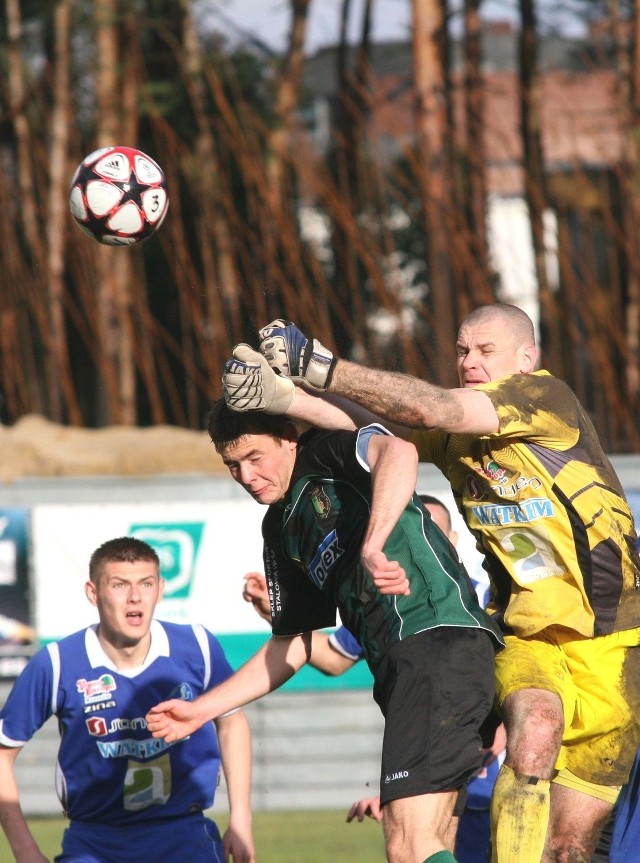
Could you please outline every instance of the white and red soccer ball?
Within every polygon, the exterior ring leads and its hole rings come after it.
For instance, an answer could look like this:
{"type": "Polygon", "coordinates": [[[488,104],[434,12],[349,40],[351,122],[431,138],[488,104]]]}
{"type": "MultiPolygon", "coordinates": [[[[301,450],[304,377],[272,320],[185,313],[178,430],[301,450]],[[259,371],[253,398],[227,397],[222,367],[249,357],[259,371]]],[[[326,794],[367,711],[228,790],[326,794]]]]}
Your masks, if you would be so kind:
{"type": "Polygon", "coordinates": [[[164,174],[158,164],[146,154],[134,148],[122,146],[100,148],[86,156],[75,171],[71,184],[70,197],[70,207],[73,217],[82,230],[99,242],[114,246],[135,244],[147,239],[159,228],[167,212],[169,201],[164,174]]]}

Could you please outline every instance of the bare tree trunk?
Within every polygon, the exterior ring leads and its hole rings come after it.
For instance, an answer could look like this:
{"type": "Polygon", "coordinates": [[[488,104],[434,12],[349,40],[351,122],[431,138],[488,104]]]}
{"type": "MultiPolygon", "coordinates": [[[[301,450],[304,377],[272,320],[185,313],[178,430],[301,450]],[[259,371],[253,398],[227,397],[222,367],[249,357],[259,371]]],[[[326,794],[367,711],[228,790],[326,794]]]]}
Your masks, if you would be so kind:
{"type": "Polygon", "coordinates": [[[65,287],[64,276],[65,221],[67,214],[67,184],[69,175],[67,157],[70,116],[69,98],[70,94],[69,55],[71,14],[74,0],[58,0],[54,13],[55,65],[54,76],[54,95],[51,125],[49,208],[47,226],[49,310],[51,326],[51,363],[56,373],[52,375],[51,406],[51,418],[60,423],[64,417],[62,397],[66,406],[69,421],[73,425],[82,425],[82,419],[76,398],[69,361],[63,299],[65,287]]]}
{"type": "Polygon", "coordinates": [[[428,278],[436,326],[433,333],[437,380],[442,385],[452,384],[454,380],[454,360],[452,348],[456,327],[446,226],[446,215],[450,197],[450,167],[446,150],[447,126],[447,107],[445,101],[445,73],[442,60],[443,31],[446,25],[445,0],[412,0],[413,16],[413,72],[415,88],[415,116],[418,157],[420,161],[419,183],[425,221],[425,230],[428,254],[428,278]]]}
{"type": "MultiPolygon", "coordinates": [[[[356,166],[358,156],[356,143],[363,125],[354,100],[353,74],[349,63],[348,26],[352,0],[342,0],[340,35],[336,59],[338,87],[331,116],[332,134],[332,146],[331,165],[339,196],[351,215],[357,217],[359,205],[356,166]]],[[[337,309],[338,305],[345,310],[348,320],[352,322],[363,317],[355,309],[361,305],[358,257],[339,212],[332,208],[330,212],[334,263],[334,282],[336,297],[332,310],[332,327],[338,350],[346,356],[351,356],[356,347],[353,343],[353,330],[349,331],[337,309]]]]}
{"type": "Polygon", "coordinates": [[[521,17],[520,44],[520,94],[521,128],[524,157],[525,196],[528,206],[536,276],[539,296],[541,341],[544,354],[544,365],[549,367],[558,374],[562,374],[562,357],[560,345],[560,330],[556,299],[551,291],[547,277],[544,238],[544,213],[546,200],[544,160],[542,142],[541,83],[537,61],[537,21],[535,9],[535,0],[519,0],[521,17]]]}
{"type": "MultiPolygon", "coordinates": [[[[220,194],[218,177],[220,173],[214,138],[208,117],[201,51],[191,9],[191,0],[181,0],[183,20],[183,44],[185,63],[185,79],[198,129],[195,148],[197,161],[194,166],[200,187],[198,198],[201,214],[199,221],[200,242],[207,302],[207,328],[212,350],[225,343],[229,326],[225,316],[225,305],[228,312],[231,329],[239,325],[239,288],[228,227],[222,215],[219,200],[220,194]],[[213,235],[213,244],[209,240],[207,234],[213,235]]],[[[216,362],[211,354],[204,360],[210,363],[216,362]]]]}
{"type": "MultiPolygon", "coordinates": [[[[640,218],[639,186],[640,182],[640,149],[638,145],[638,137],[640,133],[640,0],[634,0],[632,16],[632,49],[630,79],[630,108],[633,121],[629,136],[633,142],[632,163],[635,167],[633,179],[633,191],[634,213],[632,235],[637,239],[637,228],[640,218]]],[[[629,353],[627,363],[627,382],[635,413],[640,409],[640,278],[640,253],[634,255],[633,277],[629,286],[626,320],[627,348],[629,353]]]]}
{"type": "MultiPolygon", "coordinates": [[[[128,251],[114,249],[114,273],[116,285],[117,316],[120,330],[118,358],[119,382],[119,395],[121,406],[121,422],[126,425],[135,425],[137,421],[137,398],[134,321],[133,310],[134,301],[133,296],[134,292],[139,289],[134,280],[132,256],[128,251]]],[[[138,68],[135,62],[135,31],[127,23],[130,16],[127,15],[122,28],[118,21],[119,44],[126,46],[119,51],[122,68],[120,93],[121,107],[119,136],[120,142],[127,145],[138,140],[138,123],[139,119],[138,94],[140,83],[138,76],[138,68]]]]}
{"type": "Polygon", "coordinates": [[[472,305],[490,303],[493,298],[489,261],[486,216],[487,198],[484,107],[483,81],[481,69],[482,53],[481,46],[482,24],[479,12],[480,0],[465,0],[464,7],[465,30],[464,35],[464,61],[465,164],[466,217],[472,254],[472,266],[473,274],[471,283],[472,305]]]}
{"type": "MultiPolygon", "coordinates": [[[[26,112],[26,95],[23,83],[23,72],[20,51],[22,28],[19,0],[7,0],[6,6],[7,24],[7,86],[10,112],[16,144],[16,158],[20,205],[17,214],[27,245],[29,292],[32,296],[32,310],[39,323],[39,335],[45,345],[49,346],[50,334],[46,311],[45,287],[40,274],[45,273],[46,255],[42,234],[39,228],[32,161],[31,138],[26,112]]],[[[48,394],[54,390],[55,373],[45,352],[44,365],[47,382],[44,388],[37,374],[31,385],[38,391],[33,394],[37,410],[44,411],[48,394]]]]}
{"type": "MultiPolygon", "coordinates": [[[[114,255],[126,250],[101,247],[97,251],[99,261],[97,290],[99,315],[99,340],[100,348],[99,369],[105,384],[102,422],[107,424],[122,423],[126,421],[121,396],[121,323],[120,314],[123,304],[123,295],[119,292],[128,289],[119,284],[119,275],[114,264],[114,255]]],[[[96,88],[97,104],[97,146],[113,146],[119,143],[120,126],[117,106],[121,90],[118,72],[119,63],[117,19],[118,11],[118,0],[96,0],[95,15],[97,53],[96,88]]]]}
{"type": "MultiPolygon", "coordinates": [[[[118,281],[129,287],[123,292],[119,291],[119,315],[128,314],[126,337],[126,351],[130,351],[133,356],[130,375],[126,384],[125,424],[133,424],[139,421],[137,401],[138,392],[135,375],[137,369],[148,402],[153,424],[163,424],[166,420],[160,391],[159,378],[155,366],[155,334],[150,324],[143,258],[134,254],[119,255],[115,260],[123,268],[117,272],[118,281]]],[[[139,32],[139,21],[135,9],[127,8],[123,23],[123,42],[127,45],[123,55],[122,123],[122,141],[128,143],[138,141],[140,115],[139,106],[139,93],[142,80],[142,66],[138,36],[139,32]]]]}
{"type": "Polygon", "coordinates": [[[22,29],[19,0],[6,0],[8,42],[7,49],[8,89],[13,127],[17,145],[18,165],[18,180],[21,202],[21,215],[27,241],[36,267],[42,267],[46,258],[42,235],[39,229],[33,173],[31,162],[30,131],[25,111],[26,92],[23,83],[23,73],[20,52],[22,29]]]}
{"type": "Polygon", "coordinates": [[[275,109],[277,124],[269,136],[267,155],[267,176],[269,192],[269,205],[273,213],[286,206],[287,202],[291,197],[291,185],[285,181],[290,164],[289,156],[294,130],[295,112],[298,105],[300,85],[304,63],[304,46],[310,0],[290,0],[292,15],[292,23],[287,50],[278,80],[275,109]]]}
{"type": "Polygon", "coordinates": [[[620,107],[624,140],[624,156],[621,171],[621,182],[623,201],[624,240],[628,271],[626,308],[622,311],[626,321],[626,378],[629,396],[633,405],[640,406],[640,246],[637,227],[640,222],[640,172],[639,168],[640,150],[638,139],[640,132],[640,0],[633,0],[630,45],[626,25],[621,16],[618,0],[609,0],[608,4],[613,28],[619,83],[620,107]]]}

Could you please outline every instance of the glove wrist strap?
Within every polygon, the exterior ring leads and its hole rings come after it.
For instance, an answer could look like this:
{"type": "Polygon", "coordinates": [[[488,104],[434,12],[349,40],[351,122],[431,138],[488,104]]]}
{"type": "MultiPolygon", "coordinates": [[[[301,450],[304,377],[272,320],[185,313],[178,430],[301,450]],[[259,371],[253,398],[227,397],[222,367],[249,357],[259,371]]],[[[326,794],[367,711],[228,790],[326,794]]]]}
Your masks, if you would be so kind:
{"type": "Polygon", "coordinates": [[[311,355],[304,371],[304,382],[310,387],[316,390],[323,391],[327,389],[330,383],[336,361],[332,353],[327,349],[317,340],[313,338],[311,355]]]}

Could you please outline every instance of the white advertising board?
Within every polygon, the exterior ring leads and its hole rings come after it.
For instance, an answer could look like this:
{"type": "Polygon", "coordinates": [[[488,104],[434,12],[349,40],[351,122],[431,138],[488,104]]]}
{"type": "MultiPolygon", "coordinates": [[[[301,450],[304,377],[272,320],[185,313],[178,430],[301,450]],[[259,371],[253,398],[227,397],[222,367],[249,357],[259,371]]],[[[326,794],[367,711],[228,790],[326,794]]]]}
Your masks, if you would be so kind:
{"type": "Polygon", "coordinates": [[[261,522],[266,510],[248,499],[195,502],[58,505],[35,506],[32,513],[32,556],[35,591],[35,624],[40,639],[46,641],[62,637],[97,620],[95,610],[85,597],[84,585],[88,577],[88,563],[91,553],[107,539],[131,534],[149,542],[158,552],[166,583],[165,597],[158,607],[157,618],[179,622],[200,622],[216,633],[265,631],[265,624],[242,598],[243,575],[249,571],[262,571],[261,522]]]}
{"type": "MultiPolygon", "coordinates": [[[[32,511],[32,552],[36,631],[42,641],[57,639],[98,620],[94,608],[87,601],[84,591],[90,554],[103,542],[116,536],[133,535],[148,542],[157,550],[166,582],[165,597],[158,607],[156,617],[181,623],[200,622],[219,635],[230,633],[265,632],[265,624],[241,597],[244,573],[263,570],[261,524],[266,509],[249,499],[222,499],[213,501],[158,503],[56,504],[35,506],[32,511]]],[[[454,527],[458,532],[458,550],[472,577],[484,581],[474,542],[454,506],[449,489],[440,487],[428,490],[438,496],[452,511],[454,527]]]]}

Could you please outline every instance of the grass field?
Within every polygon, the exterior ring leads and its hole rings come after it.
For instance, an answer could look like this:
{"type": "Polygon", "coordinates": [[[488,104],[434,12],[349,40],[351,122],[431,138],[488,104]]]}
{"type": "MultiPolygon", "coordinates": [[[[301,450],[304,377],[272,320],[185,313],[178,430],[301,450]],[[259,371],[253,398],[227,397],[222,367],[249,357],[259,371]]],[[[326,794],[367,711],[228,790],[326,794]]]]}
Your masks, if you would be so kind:
{"type": "MultiPolygon", "coordinates": [[[[253,819],[257,863],[327,863],[334,860],[352,863],[383,863],[385,858],[381,826],[369,818],[362,823],[346,824],[344,812],[340,810],[312,811],[300,812],[256,812],[253,819]]],[[[66,822],[61,819],[33,819],[29,823],[44,855],[51,861],[60,849],[60,839],[66,822]]],[[[7,863],[13,859],[4,835],[0,833],[0,862],[7,863]]],[[[222,815],[215,817],[222,833],[226,827],[227,818],[222,815]]]]}

